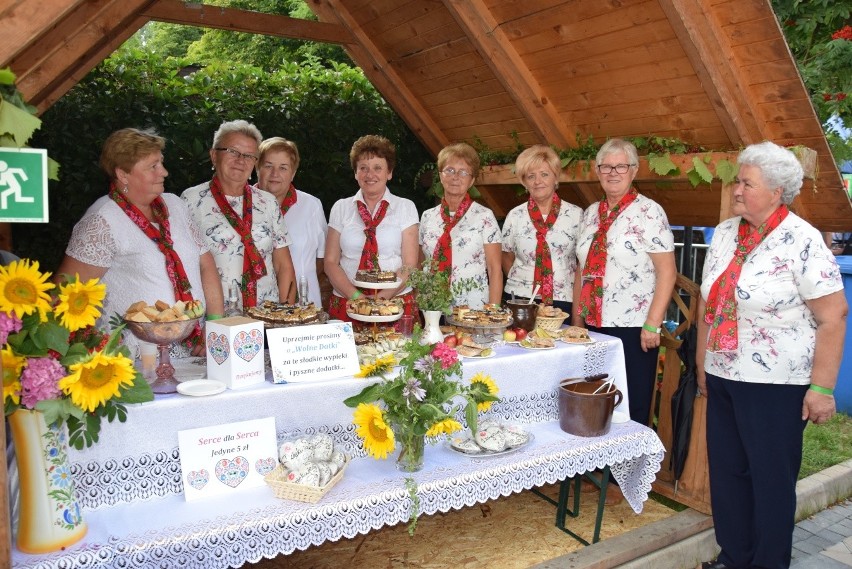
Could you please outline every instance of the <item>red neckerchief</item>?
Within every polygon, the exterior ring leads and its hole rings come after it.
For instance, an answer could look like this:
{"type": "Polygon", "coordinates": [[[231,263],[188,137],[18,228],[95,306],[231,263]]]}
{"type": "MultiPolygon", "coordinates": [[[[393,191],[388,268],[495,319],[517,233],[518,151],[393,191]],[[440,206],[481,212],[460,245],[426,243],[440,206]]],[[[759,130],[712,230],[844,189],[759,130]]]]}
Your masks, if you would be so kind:
{"type": "MultiPolygon", "coordinates": [[[[152,213],[154,220],[160,227],[157,227],[134,205],[118,189],[116,185],[112,182],[108,195],[136,226],[149,238],[155,243],[164,256],[167,275],[172,285],[174,294],[176,300],[187,301],[194,300],[190,291],[191,285],[180,257],[174,248],[174,244],[170,234],[169,211],[162,197],[158,196],[151,204],[152,213]]],[[[196,328],[188,340],[193,346],[201,337],[200,325],[196,324],[196,328]]]]}
{"type": "Polygon", "coordinates": [[[281,204],[281,212],[284,216],[292,206],[296,204],[297,200],[297,194],[295,186],[291,183],[285,195],[281,204]]]}
{"type": "Polygon", "coordinates": [[[376,236],[376,229],[383,219],[387,211],[389,205],[388,201],[383,199],[376,211],[375,215],[371,217],[368,209],[365,203],[356,199],[359,214],[364,224],[365,242],[363,247],[358,269],[361,270],[370,270],[379,269],[378,260],[378,244],[376,236]]]}
{"type": "Polygon", "coordinates": [[[560,198],[554,191],[550,211],[545,220],[538,206],[531,197],[528,201],[527,207],[530,218],[535,229],[537,242],[535,256],[534,284],[540,284],[540,291],[542,302],[548,305],[553,304],[553,265],[549,247],[546,238],[547,233],[553,226],[558,216],[561,204],[560,198]]]}
{"type": "Polygon", "coordinates": [[[449,207],[445,199],[442,200],[439,210],[444,226],[443,232],[436,244],[433,254],[433,258],[438,264],[437,271],[445,271],[451,275],[452,273],[452,248],[451,231],[458,223],[473,203],[473,201],[469,195],[465,194],[456,211],[454,216],[450,216],[449,207]]]}
{"type": "Polygon", "coordinates": [[[252,234],[252,188],[246,183],[243,192],[243,206],[241,219],[236,213],[228,202],[217,176],[214,176],[210,183],[210,191],[225,218],[240,237],[244,248],[244,256],[242,280],[241,286],[243,299],[243,308],[254,307],[257,302],[257,280],[266,275],[267,271],[264,261],[254,242],[252,234]]]}
{"type": "Polygon", "coordinates": [[[603,291],[603,280],[606,272],[607,254],[607,233],[619,214],[638,198],[638,191],[632,187],[621,199],[616,206],[609,210],[606,197],[602,198],[598,205],[599,223],[598,228],[593,238],[582,273],[582,284],[581,295],[577,311],[587,324],[594,326],[601,326],[603,291]]]}
{"type": "Polygon", "coordinates": [[[771,214],[767,220],[754,231],[749,231],[749,223],[742,218],[738,228],[737,241],[734,255],[726,269],[722,272],[713,284],[709,292],[703,317],[706,323],[711,325],[708,340],[707,349],[712,352],[733,351],[737,349],[738,341],[736,287],[746,258],[787,216],[790,210],[783,204],[771,214]]]}

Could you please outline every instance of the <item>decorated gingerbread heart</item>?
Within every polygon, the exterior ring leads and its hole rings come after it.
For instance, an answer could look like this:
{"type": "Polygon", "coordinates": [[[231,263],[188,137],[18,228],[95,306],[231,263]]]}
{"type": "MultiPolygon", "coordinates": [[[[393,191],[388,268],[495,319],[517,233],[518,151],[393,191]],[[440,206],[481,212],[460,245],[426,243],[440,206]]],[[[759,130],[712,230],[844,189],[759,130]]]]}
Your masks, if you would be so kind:
{"type": "Polygon", "coordinates": [[[249,472],[249,465],[248,460],[241,456],[237,456],[233,460],[223,459],[217,462],[215,468],[215,474],[217,479],[224,484],[232,488],[236,488],[245,479],[249,472]]]}
{"type": "Polygon", "coordinates": [[[221,365],[228,357],[230,348],[225,334],[217,334],[214,332],[210,332],[207,336],[207,349],[217,364],[221,365]]]}
{"type": "Polygon", "coordinates": [[[266,458],[258,459],[255,464],[255,470],[262,476],[272,471],[276,467],[277,463],[274,457],[268,457],[266,458]]]}
{"type": "Polygon", "coordinates": [[[199,491],[203,489],[207,484],[209,480],[209,474],[206,469],[202,469],[198,471],[190,471],[187,476],[187,481],[191,487],[199,491]]]}
{"type": "Polygon", "coordinates": [[[234,352],[244,361],[249,362],[261,351],[263,344],[263,337],[261,331],[257,329],[253,329],[248,332],[244,331],[240,331],[234,338],[234,352]]]}

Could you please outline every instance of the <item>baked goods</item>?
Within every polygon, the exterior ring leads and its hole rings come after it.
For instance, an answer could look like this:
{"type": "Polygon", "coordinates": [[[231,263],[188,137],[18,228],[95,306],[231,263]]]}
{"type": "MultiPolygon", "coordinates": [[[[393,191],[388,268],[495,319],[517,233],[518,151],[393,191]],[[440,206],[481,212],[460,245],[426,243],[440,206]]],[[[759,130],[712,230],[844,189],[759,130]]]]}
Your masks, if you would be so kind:
{"type": "Polygon", "coordinates": [[[382,357],[389,355],[393,355],[397,362],[408,356],[408,352],[404,350],[409,339],[398,333],[386,333],[380,335],[373,341],[359,345],[355,342],[360,366],[372,363],[382,357]]]}
{"type": "Polygon", "coordinates": [[[403,301],[399,298],[393,298],[389,299],[361,297],[355,300],[348,301],[347,306],[347,313],[363,316],[393,316],[402,314],[403,310],[403,301]]]}
{"type": "Polygon", "coordinates": [[[177,301],[175,304],[171,305],[161,300],[157,300],[154,305],[149,305],[144,301],[137,301],[129,306],[124,315],[124,320],[135,322],[171,322],[188,320],[200,317],[204,314],[204,305],[200,300],[182,301],[177,301]]]}
{"type": "Polygon", "coordinates": [[[269,324],[281,326],[288,326],[315,323],[320,322],[321,318],[324,314],[319,308],[312,303],[303,306],[283,303],[279,303],[267,300],[258,306],[246,308],[245,312],[248,317],[263,321],[269,324]]]}
{"type": "Polygon", "coordinates": [[[467,304],[453,307],[452,320],[458,325],[470,327],[508,325],[510,320],[511,313],[496,304],[487,304],[481,309],[471,309],[467,304]]]}
{"type": "Polygon", "coordinates": [[[569,316],[559,308],[550,305],[538,304],[537,314],[539,317],[552,318],[563,318],[569,316]]]}
{"type": "Polygon", "coordinates": [[[592,342],[587,329],[575,326],[568,326],[560,331],[560,339],[565,342],[570,343],[588,343],[592,342]]]}
{"type": "Polygon", "coordinates": [[[397,282],[397,276],[395,272],[391,271],[384,271],[376,269],[371,270],[358,270],[355,276],[355,280],[363,282],[376,283],[382,283],[397,282]]]}

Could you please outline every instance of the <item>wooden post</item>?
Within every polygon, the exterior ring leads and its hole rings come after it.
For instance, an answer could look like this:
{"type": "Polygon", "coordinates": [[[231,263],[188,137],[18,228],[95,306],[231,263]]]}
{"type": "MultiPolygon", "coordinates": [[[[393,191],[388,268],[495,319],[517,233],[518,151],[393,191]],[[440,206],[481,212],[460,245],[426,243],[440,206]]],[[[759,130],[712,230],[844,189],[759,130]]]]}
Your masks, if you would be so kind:
{"type": "MultiPolygon", "coordinates": [[[[7,467],[6,422],[5,418],[0,424],[0,447],[2,450],[2,459],[0,462],[0,517],[3,517],[0,521],[0,566],[7,567],[11,567],[11,536],[10,499],[8,494],[9,486],[7,467]]],[[[0,361],[0,377],[2,377],[2,361],[0,361]]]]}

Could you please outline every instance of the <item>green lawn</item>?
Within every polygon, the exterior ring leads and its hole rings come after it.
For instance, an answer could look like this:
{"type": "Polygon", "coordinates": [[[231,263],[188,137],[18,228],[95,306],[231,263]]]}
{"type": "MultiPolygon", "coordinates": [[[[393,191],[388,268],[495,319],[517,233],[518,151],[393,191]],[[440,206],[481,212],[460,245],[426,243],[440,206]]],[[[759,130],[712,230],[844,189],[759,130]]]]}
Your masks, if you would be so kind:
{"type": "Polygon", "coordinates": [[[852,418],[848,415],[839,412],[828,422],[822,425],[816,425],[809,423],[805,430],[802,465],[799,477],[801,479],[831,466],[852,458],[852,418]]]}

